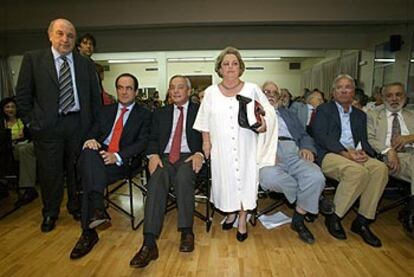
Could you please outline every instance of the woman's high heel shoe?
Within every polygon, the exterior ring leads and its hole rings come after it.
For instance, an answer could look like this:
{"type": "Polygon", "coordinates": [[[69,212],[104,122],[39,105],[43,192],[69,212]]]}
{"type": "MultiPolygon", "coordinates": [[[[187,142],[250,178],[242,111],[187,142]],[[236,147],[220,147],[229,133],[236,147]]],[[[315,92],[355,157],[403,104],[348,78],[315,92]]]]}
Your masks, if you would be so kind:
{"type": "Polygon", "coordinates": [[[228,230],[232,229],[235,221],[236,221],[237,217],[237,215],[233,218],[235,219],[231,222],[224,222],[222,225],[222,229],[224,230],[228,230]]]}
{"type": "Polygon", "coordinates": [[[240,233],[238,230],[236,236],[236,237],[238,241],[242,242],[247,239],[248,235],[248,233],[246,230],[246,233],[240,233]]]}

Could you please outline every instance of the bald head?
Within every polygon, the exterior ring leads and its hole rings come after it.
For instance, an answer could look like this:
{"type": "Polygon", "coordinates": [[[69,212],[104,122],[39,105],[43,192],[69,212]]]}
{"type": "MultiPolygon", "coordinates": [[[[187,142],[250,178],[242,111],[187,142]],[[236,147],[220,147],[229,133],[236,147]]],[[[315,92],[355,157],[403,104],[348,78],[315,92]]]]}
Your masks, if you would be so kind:
{"type": "Polygon", "coordinates": [[[69,21],[63,18],[59,18],[54,20],[50,22],[48,30],[49,41],[50,41],[52,46],[59,54],[64,55],[68,54],[73,50],[75,42],[76,36],[76,30],[73,24],[69,21]]]}

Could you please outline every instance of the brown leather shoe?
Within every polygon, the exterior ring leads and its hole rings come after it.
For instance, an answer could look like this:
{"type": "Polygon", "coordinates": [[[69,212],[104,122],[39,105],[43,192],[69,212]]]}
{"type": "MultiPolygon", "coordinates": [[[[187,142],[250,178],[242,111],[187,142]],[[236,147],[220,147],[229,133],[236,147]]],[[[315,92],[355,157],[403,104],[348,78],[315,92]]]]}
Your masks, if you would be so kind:
{"type": "Polygon", "coordinates": [[[190,233],[185,233],[187,234],[182,234],[180,244],[179,251],[182,252],[192,252],[194,249],[194,234],[190,233]]]}
{"type": "Polygon", "coordinates": [[[143,245],[139,251],[138,251],[130,262],[130,266],[137,268],[141,268],[147,266],[152,260],[156,260],[157,259],[159,255],[157,246],[153,247],[148,247],[150,246],[143,245]]]}

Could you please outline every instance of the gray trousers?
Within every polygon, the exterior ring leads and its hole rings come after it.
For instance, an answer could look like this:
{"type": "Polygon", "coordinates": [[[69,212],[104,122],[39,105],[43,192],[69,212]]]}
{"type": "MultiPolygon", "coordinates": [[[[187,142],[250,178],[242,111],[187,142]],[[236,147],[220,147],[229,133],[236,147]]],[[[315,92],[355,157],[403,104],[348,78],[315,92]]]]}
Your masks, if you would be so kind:
{"type": "Polygon", "coordinates": [[[19,188],[34,188],[36,181],[36,160],[35,156],[33,142],[27,143],[21,143],[14,145],[13,150],[13,155],[15,159],[19,161],[19,188]]]}
{"type": "Polygon", "coordinates": [[[178,228],[192,228],[193,224],[193,216],[195,205],[195,199],[194,195],[196,175],[192,168],[192,162],[184,162],[191,154],[181,154],[181,159],[174,164],[169,163],[167,154],[162,156],[163,168],[158,167],[150,177],[148,184],[148,192],[145,206],[144,225],[143,232],[153,234],[158,237],[160,235],[164,218],[169,188],[173,186],[176,197],[178,212],[178,228]]]}
{"type": "Polygon", "coordinates": [[[274,166],[265,167],[260,170],[260,184],[263,189],[284,193],[285,196],[290,203],[294,203],[296,200],[296,205],[310,213],[317,214],[318,212],[318,204],[320,195],[325,185],[325,178],[319,167],[315,164],[301,158],[298,154],[299,149],[294,141],[279,141],[277,153],[278,163],[274,166]]]}

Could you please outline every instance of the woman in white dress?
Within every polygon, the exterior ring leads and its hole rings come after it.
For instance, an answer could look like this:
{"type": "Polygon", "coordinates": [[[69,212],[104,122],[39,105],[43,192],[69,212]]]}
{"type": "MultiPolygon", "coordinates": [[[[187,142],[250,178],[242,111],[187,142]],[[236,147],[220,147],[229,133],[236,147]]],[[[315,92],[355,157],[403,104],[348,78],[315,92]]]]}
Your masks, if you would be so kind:
{"type": "Polygon", "coordinates": [[[258,184],[258,168],[267,165],[275,163],[275,159],[277,140],[277,127],[274,110],[263,93],[257,85],[239,80],[245,69],[244,63],[237,49],[228,47],[221,52],[216,61],[215,71],[222,78],[222,82],[217,85],[213,85],[207,88],[193,128],[203,132],[203,149],[207,158],[211,155],[211,174],[212,178],[211,199],[216,208],[228,213],[226,220],[223,224],[223,230],[231,229],[238,215],[238,223],[237,240],[244,241],[247,237],[247,228],[246,223],[247,211],[255,209],[256,205],[258,184]],[[240,127],[238,120],[239,108],[239,102],[235,95],[242,95],[260,103],[265,112],[265,116],[261,115],[255,130],[240,127]]]}

